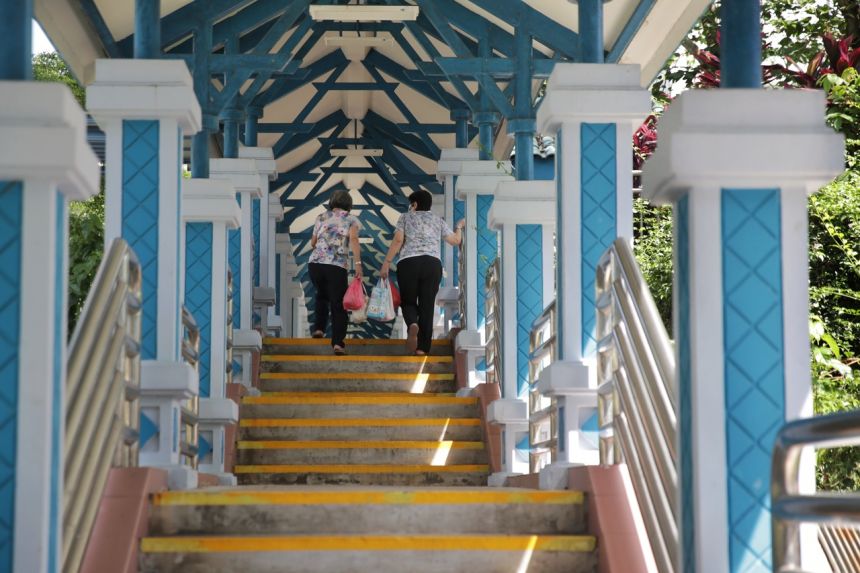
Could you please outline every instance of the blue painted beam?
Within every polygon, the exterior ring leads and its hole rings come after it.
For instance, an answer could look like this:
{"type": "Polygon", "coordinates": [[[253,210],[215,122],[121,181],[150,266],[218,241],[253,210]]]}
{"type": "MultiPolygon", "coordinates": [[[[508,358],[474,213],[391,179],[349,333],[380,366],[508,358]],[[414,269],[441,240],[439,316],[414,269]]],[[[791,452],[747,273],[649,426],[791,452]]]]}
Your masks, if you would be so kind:
{"type": "MultiPolygon", "coordinates": [[[[516,58],[505,59],[501,58],[438,58],[434,60],[437,69],[423,62],[421,66],[422,72],[430,77],[451,76],[468,76],[485,75],[497,80],[508,80],[516,77],[519,72],[516,58]]],[[[551,59],[531,60],[527,56],[525,61],[531,61],[533,68],[532,78],[545,79],[549,77],[554,68],[556,61],[551,59]]]]}
{"type": "Polygon", "coordinates": [[[312,84],[316,90],[335,91],[394,91],[399,84],[388,82],[339,82],[327,81],[325,82],[316,82],[312,84]]]}
{"type": "Polygon", "coordinates": [[[345,70],[349,63],[341,51],[336,50],[297,72],[301,74],[294,80],[282,80],[278,81],[254,98],[253,105],[264,107],[306,85],[307,80],[314,79],[331,72],[338,76],[345,70]]]}
{"type": "Polygon", "coordinates": [[[161,0],[135,0],[135,15],[134,58],[139,59],[158,59],[161,55],[161,29],[160,24],[161,0]]]}
{"type": "Polygon", "coordinates": [[[97,34],[105,52],[110,58],[120,58],[129,54],[121,51],[114,38],[101,13],[93,0],[79,0],[79,4],[82,11],[92,25],[97,34]]]}
{"type": "Polygon", "coordinates": [[[445,90],[441,85],[441,79],[429,79],[416,70],[407,70],[394,61],[388,58],[376,50],[371,50],[363,62],[365,66],[371,66],[412,89],[443,107],[450,109],[457,107],[465,107],[465,103],[445,90]]]}
{"type": "Polygon", "coordinates": [[[533,35],[538,42],[549,47],[564,57],[573,60],[578,60],[580,56],[578,49],[578,35],[574,32],[520,0],[472,0],[475,5],[486,10],[515,28],[524,30],[533,35]]]}
{"type": "Polygon", "coordinates": [[[273,147],[273,153],[277,159],[321,135],[333,130],[335,134],[339,133],[350,121],[341,110],[337,110],[325,118],[317,122],[312,130],[306,133],[291,135],[288,134],[282,137],[273,147]]]}
{"type": "Polygon", "coordinates": [[[397,126],[401,131],[411,133],[438,134],[442,134],[455,133],[457,129],[457,125],[453,123],[447,124],[435,123],[429,124],[398,123],[397,126]]]}
{"type": "Polygon", "coordinates": [[[32,65],[32,33],[33,5],[32,0],[7,0],[0,3],[0,46],[2,46],[0,61],[0,80],[31,80],[33,76],[32,65]]]}
{"type": "Polygon", "coordinates": [[[721,9],[721,88],[760,88],[762,84],[762,72],[761,7],[760,0],[724,0],[721,9]]]}
{"type": "Polygon", "coordinates": [[[301,124],[291,123],[262,123],[258,125],[258,133],[276,133],[280,134],[287,133],[307,133],[311,132],[316,124],[314,123],[305,123],[301,124]]]}
{"type": "MultiPolygon", "coordinates": [[[[207,24],[199,24],[195,32],[194,41],[195,47],[193,73],[195,91],[199,102],[210,122],[216,119],[206,112],[210,103],[210,91],[211,83],[207,68],[207,63],[212,47],[212,27],[207,24]]],[[[209,131],[206,117],[204,117],[204,129],[192,136],[191,155],[191,162],[192,178],[208,178],[210,173],[209,166],[209,131]]]]}
{"type": "Polygon", "coordinates": [[[653,7],[656,3],[656,0],[640,0],[632,15],[628,20],[605,59],[606,62],[613,63],[617,63],[630,44],[632,40],[638,32],[653,7]]]}

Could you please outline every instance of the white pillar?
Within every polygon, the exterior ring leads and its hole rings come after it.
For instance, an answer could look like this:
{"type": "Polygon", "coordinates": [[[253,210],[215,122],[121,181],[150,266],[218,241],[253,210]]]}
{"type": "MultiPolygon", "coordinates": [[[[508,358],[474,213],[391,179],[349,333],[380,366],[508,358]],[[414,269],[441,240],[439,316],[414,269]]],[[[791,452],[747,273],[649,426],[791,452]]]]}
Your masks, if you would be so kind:
{"type": "Polygon", "coordinates": [[[245,158],[210,159],[210,175],[212,179],[229,181],[234,187],[241,210],[240,229],[229,231],[229,264],[234,278],[233,293],[234,354],[238,355],[234,365],[237,381],[249,387],[252,385],[251,361],[252,353],[262,348],[262,339],[259,333],[253,329],[252,321],[254,253],[253,220],[253,201],[261,199],[264,191],[256,159],[245,158]]]}
{"type": "Polygon", "coordinates": [[[649,92],[640,86],[640,71],[637,65],[579,64],[561,64],[555,67],[548,84],[546,97],[538,113],[538,123],[541,133],[556,134],[557,234],[557,361],[542,371],[539,382],[541,393],[556,398],[561,428],[557,458],[547,472],[547,483],[555,482],[555,476],[567,476],[566,466],[572,463],[598,463],[596,431],[595,312],[594,294],[595,268],[600,257],[617,237],[632,238],[632,132],[651,111],[649,92]]]}
{"type": "MultiPolygon", "coordinates": [[[[808,310],[807,196],[843,170],[843,138],[824,124],[825,95],[821,91],[733,89],[689,92],[678,98],[661,121],[660,149],[645,167],[645,190],[650,199],[675,205],[675,293],[674,310],[679,402],[681,514],[679,526],[684,544],[684,570],[771,571],[771,519],[769,491],[772,447],[775,435],[785,421],[812,415],[808,310]]],[[[808,452],[803,463],[801,493],[814,492],[814,453],[808,452]]],[[[804,570],[820,570],[808,561],[816,544],[814,535],[804,547],[804,570]]]]}
{"type": "Polygon", "coordinates": [[[269,182],[275,180],[277,176],[277,168],[272,148],[264,147],[249,147],[239,146],[239,158],[255,159],[260,181],[261,196],[252,203],[252,224],[254,231],[253,239],[255,256],[253,274],[255,287],[269,287],[269,262],[270,256],[267,250],[269,243],[268,237],[270,232],[267,222],[269,218],[269,182]]]}
{"type": "Polygon", "coordinates": [[[503,426],[503,475],[496,478],[501,482],[509,475],[529,472],[528,452],[516,446],[528,440],[528,404],[531,327],[553,297],[553,290],[546,291],[545,251],[550,253],[549,263],[552,267],[552,229],[555,224],[555,183],[551,181],[510,181],[498,183],[493,204],[489,212],[489,226],[501,234],[502,311],[501,324],[502,353],[501,399],[491,403],[488,410],[488,419],[492,422],[503,426]]]}
{"type": "MultiPolygon", "coordinates": [[[[280,282],[276,274],[280,267],[278,260],[279,256],[277,249],[276,231],[277,223],[284,220],[284,212],[278,194],[268,194],[268,209],[267,246],[265,250],[267,261],[267,281],[264,286],[277,290],[280,282]]],[[[278,302],[280,294],[276,291],[276,305],[270,307],[267,320],[267,327],[281,331],[283,337],[282,323],[280,317],[280,306],[278,302]]]]}
{"type": "Polygon", "coordinates": [[[232,185],[228,181],[204,179],[183,180],[184,219],[186,226],[186,306],[193,316],[200,330],[199,367],[200,386],[199,421],[199,469],[205,473],[217,475],[224,485],[235,485],[235,476],[224,472],[225,427],[238,421],[238,405],[226,396],[227,372],[227,315],[228,231],[238,228],[241,214],[232,185]]]}
{"type": "Polygon", "coordinates": [[[98,191],[98,161],[86,142],[86,118],[66,86],[45,83],[1,81],[0,86],[0,210],[0,398],[0,440],[5,445],[0,456],[4,485],[0,494],[0,542],[6,549],[0,557],[0,570],[16,573],[55,573],[61,570],[62,488],[65,414],[67,254],[68,236],[67,201],[87,199],[98,191]]]}
{"type": "Polygon", "coordinates": [[[171,487],[196,487],[196,473],[184,464],[178,448],[180,425],[173,422],[179,417],[182,402],[198,393],[198,374],[180,357],[183,332],[181,317],[184,291],[184,230],[180,189],[183,135],[197,133],[201,125],[201,111],[193,87],[193,80],[184,62],[164,60],[98,60],[95,65],[95,81],[87,88],[87,101],[90,112],[106,133],[105,191],[106,245],[118,236],[124,238],[139,257],[143,271],[142,337],[141,464],[169,468],[171,487]]]}
{"type": "Polygon", "coordinates": [[[279,273],[278,297],[279,312],[281,323],[281,336],[285,338],[291,338],[299,336],[294,327],[294,302],[292,285],[297,271],[297,266],[292,254],[292,247],[289,234],[285,233],[278,233],[275,240],[275,247],[278,258],[279,273]]]}

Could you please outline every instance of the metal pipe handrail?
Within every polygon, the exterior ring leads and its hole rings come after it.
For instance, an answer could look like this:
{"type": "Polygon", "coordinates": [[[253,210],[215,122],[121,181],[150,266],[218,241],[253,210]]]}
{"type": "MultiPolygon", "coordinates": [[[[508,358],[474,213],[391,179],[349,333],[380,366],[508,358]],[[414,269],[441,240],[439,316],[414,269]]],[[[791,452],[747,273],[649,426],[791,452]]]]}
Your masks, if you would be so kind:
{"type": "Polygon", "coordinates": [[[487,382],[494,382],[502,384],[502,360],[501,355],[502,317],[500,271],[500,262],[497,257],[488,270],[485,282],[486,294],[485,314],[486,332],[486,361],[488,369],[487,374],[487,382]]]}
{"type": "MultiPolygon", "coordinates": [[[[196,395],[186,401],[180,409],[180,424],[181,428],[180,453],[184,460],[185,464],[196,470],[198,466],[199,438],[199,396],[196,395]]],[[[199,355],[200,332],[195,320],[187,308],[182,307],[182,316],[183,335],[182,344],[182,357],[195,371],[199,371],[199,355]]]]}
{"type": "Polygon", "coordinates": [[[466,262],[467,242],[467,233],[461,233],[462,237],[458,259],[458,285],[459,289],[458,293],[459,301],[459,325],[462,330],[468,328],[467,315],[467,266],[466,262]]]}
{"type": "Polygon", "coordinates": [[[771,473],[772,539],[772,554],[774,571],[778,573],[800,570],[801,562],[800,522],[828,523],[860,523],[860,495],[824,493],[805,495],[800,494],[800,463],[802,450],[807,447],[828,448],[860,445],[860,409],[788,422],[777,434],[773,449],[771,473]]]}
{"type": "Polygon", "coordinates": [[[530,471],[534,473],[557,458],[558,434],[558,411],[555,398],[549,398],[542,395],[536,387],[541,371],[554,361],[557,354],[556,319],[556,302],[552,301],[534,322],[530,333],[529,392],[530,471]]]}
{"type": "Polygon", "coordinates": [[[671,344],[659,313],[627,240],[619,237],[600,259],[596,273],[598,360],[598,409],[601,464],[627,463],[652,550],[660,570],[671,573],[677,570],[680,544],[677,520],[680,510],[677,464],[677,410],[674,357],[671,344]]]}
{"type": "Polygon", "coordinates": [[[62,569],[64,573],[76,573],[79,569],[111,467],[135,467],[138,463],[139,431],[140,358],[142,271],[135,254],[123,239],[116,239],[102,260],[70,343],[67,365],[63,499],[62,569]]]}

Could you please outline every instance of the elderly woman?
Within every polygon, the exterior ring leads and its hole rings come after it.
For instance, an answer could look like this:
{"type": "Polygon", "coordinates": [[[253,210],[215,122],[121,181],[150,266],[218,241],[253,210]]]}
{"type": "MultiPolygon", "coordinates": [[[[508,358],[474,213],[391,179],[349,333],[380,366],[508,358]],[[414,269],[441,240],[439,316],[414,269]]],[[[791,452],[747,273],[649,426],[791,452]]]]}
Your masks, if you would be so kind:
{"type": "Polygon", "coordinates": [[[443,219],[431,212],[432,194],[420,189],[409,196],[410,207],[408,212],[401,216],[396,226],[396,231],[380,273],[383,278],[387,278],[393,257],[400,251],[397,272],[403,316],[408,328],[407,353],[421,356],[429,353],[431,348],[435,302],[442,276],[440,249],[441,239],[454,246],[461,244],[464,221],[459,221],[454,232],[443,219]]]}
{"type": "Polygon", "coordinates": [[[311,243],[313,250],[309,260],[309,275],[316,289],[315,310],[315,320],[312,332],[313,338],[320,338],[324,336],[329,317],[331,314],[332,330],[331,342],[334,354],[339,355],[345,354],[345,339],[348,321],[347,313],[343,306],[343,299],[348,287],[348,248],[353,252],[356,278],[362,279],[362,271],[358,236],[360,224],[357,218],[349,213],[352,207],[352,199],[347,191],[336,191],[331,195],[327,210],[317,218],[314,228],[311,243]]]}

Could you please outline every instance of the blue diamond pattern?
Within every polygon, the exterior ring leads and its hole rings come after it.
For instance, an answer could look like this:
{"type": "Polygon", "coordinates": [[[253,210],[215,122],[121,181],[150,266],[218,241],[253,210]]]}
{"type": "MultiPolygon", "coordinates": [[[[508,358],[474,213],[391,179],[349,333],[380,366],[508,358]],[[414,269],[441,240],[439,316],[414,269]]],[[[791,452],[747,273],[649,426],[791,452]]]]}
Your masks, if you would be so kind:
{"type": "Polygon", "coordinates": [[[477,266],[478,278],[477,299],[477,322],[479,329],[485,325],[485,306],[486,290],[482,287],[490,267],[498,256],[498,238],[496,232],[488,227],[488,215],[494,199],[493,195],[478,195],[476,199],[477,207],[477,254],[478,262],[477,266]]]}
{"type": "Polygon", "coordinates": [[[690,341],[690,299],[689,276],[690,272],[689,257],[689,195],[684,195],[678,202],[676,209],[675,227],[676,231],[676,272],[675,277],[678,294],[679,399],[680,421],[680,432],[681,522],[681,532],[683,552],[683,573],[694,573],[696,560],[695,543],[694,500],[693,496],[694,478],[693,470],[692,391],[690,341]]]}
{"type": "Polygon", "coordinates": [[[252,212],[253,222],[252,226],[253,230],[254,255],[253,278],[253,284],[256,286],[260,286],[260,254],[261,211],[260,199],[253,199],[252,206],[252,212]]]}
{"type": "Polygon", "coordinates": [[[582,351],[584,357],[592,356],[596,348],[595,284],[596,268],[601,256],[611,245],[617,235],[616,200],[617,171],[616,166],[616,124],[585,124],[581,126],[581,228],[582,316],[582,351]]]}
{"type": "MultiPolygon", "coordinates": [[[[229,247],[228,259],[233,278],[233,325],[234,329],[239,329],[241,324],[241,233],[241,229],[229,230],[229,247]]],[[[241,194],[236,194],[237,202],[241,207],[242,199],[241,194]]]]}
{"type": "Polygon", "coordinates": [[[203,398],[211,396],[211,334],[212,324],[211,320],[213,256],[212,250],[214,229],[212,223],[189,223],[186,227],[186,260],[185,305],[194,317],[200,331],[199,393],[203,398]]]}
{"type": "Polygon", "coordinates": [[[211,441],[211,432],[206,432],[205,435],[202,431],[198,436],[198,459],[199,463],[212,463],[212,455],[213,449],[211,441]]]}
{"type": "Polygon", "coordinates": [[[139,258],[143,273],[143,292],[142,341],[141,358],[146,359],[156,359],[157,339],[158,261],[159,234],[158,230],[159,210],[159,121],[124,120],[123,125],[123,151],[122,234],[139,258]]]}
{"type": "Polygon", "coordinates": [[[150,418],[145,413],[141,412],[140,415],[140,446],[142,447],[150,441],[151,439],[159,434],[159,427],[157,423],[150,418]]]}
{"type": "Polygon", "coordinates": [[[0,570],[11,571],[14,551],[15,493],[17,442],[17,421],[19,370],[21,273],[23,185],[19,182],[0,182],[0,570]]]}
{"type": "Polygon", "coordinates": [[[542,250],[543,230],[541,225],[517,225],[516,229],[517,255],[516,260],[517,282],[517,397],[524,395],[529,386],[530,334],[533,323],[543,312],[543,261],[542,250]]]}
{"type": "Polygon", "coordinates": [[[722,226],[724,363],[728,484],[730,573],[762,573],[771,571],[771,522],[769,493],[771,452],[776,433],[785,421],[782,303],[781,238],[780,197],[778,189],[723,189],[721,198],[722,226]]]}

